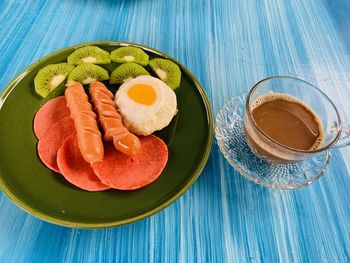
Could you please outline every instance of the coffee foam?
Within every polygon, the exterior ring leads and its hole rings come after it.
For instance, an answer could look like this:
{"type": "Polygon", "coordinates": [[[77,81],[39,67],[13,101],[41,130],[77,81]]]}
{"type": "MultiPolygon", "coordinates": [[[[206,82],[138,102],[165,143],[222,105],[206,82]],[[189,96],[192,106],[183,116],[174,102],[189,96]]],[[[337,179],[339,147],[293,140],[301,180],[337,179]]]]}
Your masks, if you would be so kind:
{"type": "MultiPolygon", "coordinates": [[[[255,101],[251,104],[250,109],[250,113],[256,108],[262,104],[272,100],[281,99],[297,103],[304,107],[313,114],[318,125],[319,135],[315,142],[309,150],[316,150],[322,147],[324,142],[324,131],[323,127],[322,122],[318,116],[312,108],[304,102],[297,98],[289,94],[275,93],[272,92],[261,96],[255,99],[255,101]]],[[[267,144],[261,140],[252,128],[245,127],[248,133],[252,140],[256,143],[264,150],[278,157],[279,158],[286,159],[286,155],[267,144]]]]}

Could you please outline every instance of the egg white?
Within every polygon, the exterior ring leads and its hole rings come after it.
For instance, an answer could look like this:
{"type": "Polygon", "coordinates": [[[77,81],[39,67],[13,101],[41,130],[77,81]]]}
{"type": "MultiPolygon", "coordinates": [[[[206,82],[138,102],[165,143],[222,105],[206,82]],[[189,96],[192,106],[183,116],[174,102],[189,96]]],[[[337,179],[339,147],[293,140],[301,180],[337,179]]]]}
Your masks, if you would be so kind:
{"type": "Polygon", "coordinates": [[[156,131],[168,126],[177,111],[177,103],[176,96],[173,90],[162,81],[160,79],[144,75],[133,79],[121,85],[115,96],[115,101],[117,105],[125,126],[129,130],[135,134],[144,136],[149,135],[156,131]],[[133,101],[128,95],[128,90],[136,84],[142,84],[151,86],[156,94],[156,100],[150,105],[146,105],[133,101]]]}

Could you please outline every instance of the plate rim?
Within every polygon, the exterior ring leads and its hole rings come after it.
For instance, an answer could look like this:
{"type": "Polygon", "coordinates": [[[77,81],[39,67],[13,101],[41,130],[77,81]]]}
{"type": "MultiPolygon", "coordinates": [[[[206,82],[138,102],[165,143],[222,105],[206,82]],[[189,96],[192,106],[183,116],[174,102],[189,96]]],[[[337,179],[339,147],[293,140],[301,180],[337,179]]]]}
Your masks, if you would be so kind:
{"type": "Polygon", "coordinates": [[[151,216],[164,209],[174,202],[188,190],[199,177],[206,164],[210,154],[213,142],[214,130],[214,118],[212,108],[208,97],[203,87],[194,75],[181,63],[172,57],[158,50],[145,45],[132,42],[116,41],[94,41],[92,42],[84,42],[63,48],[48,54],[35,61],[15,76],[0,94],[0,112],[8,96],[21,80],[42,61],[47,59],[67,50],[74,48],[74,49],[90,45],[130,46],[134,46],[156,54],[176,62],[181,68],[193,81],[203,101],[205,109],[207,122],[209,127],[208,136],[202,157],[199,161],[199,163],[192,173],[191,179],[186,181],[183,187],[177,192],[169,198],[147,211],[121,220],[117,220],[103,223],[87,222],[82,223],[54,217],[46,214],[25,203],[21,199],[16,196],[15,191],[8,189],[1,173],[0,174],[0,190],[17,206],[29,214],[47,222],[66,227],[86,229],[109,228],[129,224],[151,216]]]}

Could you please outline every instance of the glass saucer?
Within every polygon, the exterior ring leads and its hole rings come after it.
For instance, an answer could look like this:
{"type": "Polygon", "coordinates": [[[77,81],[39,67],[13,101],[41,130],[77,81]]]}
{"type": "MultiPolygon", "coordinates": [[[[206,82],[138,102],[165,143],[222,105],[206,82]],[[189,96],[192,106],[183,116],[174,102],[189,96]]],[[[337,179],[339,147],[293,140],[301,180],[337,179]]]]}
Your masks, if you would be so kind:
{"type": "Polygon", "coordinates": [[[233,167],[242,175],[248,179],[258,184],[275,189],[295,189],[305,187],[314,182],[322,176],[325,171],[330,159],[330,152],[326,151],[312,157],[302,162],[289,164],[278,164],[270,163],[259,158],[251,151],[248,145],[244,134],[243,123],[246,99],[247,94],[243,94],[232,98],[225,103],[218,114],[216,118],[215,136],[220,149],[224,156],[233,167]]]}

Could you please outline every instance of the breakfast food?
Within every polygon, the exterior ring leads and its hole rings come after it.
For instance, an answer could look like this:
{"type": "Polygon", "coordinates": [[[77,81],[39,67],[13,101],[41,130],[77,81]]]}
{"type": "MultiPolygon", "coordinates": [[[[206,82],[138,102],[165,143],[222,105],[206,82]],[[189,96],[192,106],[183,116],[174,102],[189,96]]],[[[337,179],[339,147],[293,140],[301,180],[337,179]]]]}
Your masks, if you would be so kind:
{"type": "Polygon", "coordinates": [[[96,119],[96,114],[93,112],[92,107],[81,83],[72,81],[68,81],[68,86],[65,92],[65,96],[67,101],[67,105],[71,113],[71,117],[74,121],[74,125],[77,133],[78,143],[80,151],[85,161],[91,164],[101,161],[103,158],[104,150],[100,131],[99,131],[96,119]]]}
{"type": "Polygon", "coordinates": [[[149,61],[149,64],[152,69],[163,82],[164,82],[170,87],[174,90],[180,86],[181,76],[181,72],[179,66],[170,60],[166,59],[158,58],[156,58],[149,61]]]}
{"type": "Polygon", "coordinates": [[[109,189],[110,187],[104,184],[98,179],[90,165],[83,158],[81,154],[78,146],[78,142],[76,134],[73,134],[67,138],[59,149],[57,155],[57,161],[58,167],[61,173],[67,181],[80,188],[89,191],[99,191],[109,189]]]}
{"type": "Polygon", "coordinates": [[[123,125],[121,117],[117,111],[116,106],[113,95],[102,82],[95,82],[90,85],[89,93],[93,104],[96,111],[98,115],[99,122],[104,132],[104,139],[107,141],[113,141],[115,148],[126,155],[135,155],[139,150],[141,146],[138,138],[127,130],[123,125]]]}
{"type": "Polygon", "coordinates": [[[132,79],[142,75],[150,75],[150,73],[146,71],[143,67],[135,63],[124,63],[118,67],[111,73],[110,80],[110,84],[122,84],[132,79]]]}
{"type": "Polygon", "coordinates": [[[113,188],[121,190],[134,190],[149,184],[158,178],[166,165],[168,158],[168,150],[166,144],[160,139],[153,135],[140,138],[141,142],[141,150],[135,156],[129,157],[115,150],[112,144],[107,145],[105,149],[105,156],[102,162],[97,163],[92,166],[97,177],[105,184],[113,188]]]}
{"type": "Polygon", "coordinates": [[[73,52],[69,57],[68,55],[67,62],[70,64],[77,65],[82,63],[103,64],[107,64],[111,63],[110,54],[106,51],[98,47],[94,46],[84,46],[86,47],[79,48],[73,52]]]}
{"type": "Polygon", "coordinates": [[[115,96],[115,100],[123,120],[123,122],[127,129],[133,133],[139,135],[149,135],[158,130],[162,129],[168,125],[176,113],[177,109],[177,105],[176,96],[173,90],[160,80],[151,76],[140,76],[121,85],[115,96]]]}
{"type": "Polygon", "coordinates": [[[40,140],[50,127],[58,121],[70,115],[70,111],[66,105],[67,104],[66,100],[64,96],[58,96],[44,104],[38,111],[35,116],[33,126],[35,135],[40,140]]]}
{"type": "Polygon", "coordinates": [[[60,174],[60,171],[57,165],[57,152],[60,147],[63,143],[71,134],[75,132],[74,124],[71,118],[68,116],[53,124],[39,141],[37,147],[38,154],[42,162],[50,169],[60,174]]]}
{"type": "Polygon", "coordinates": [[[89,84],[97,80],[99,81],[103,81],[109,79],[109,75],[107,71],[103,68],[99,66],[93,64],[87,63],[82,63],[72,70],[68,76],[68,80],[73,80],[79,82],[83,84],[89,84]]]}
{"type": "Polygon", "coordinates": [[[168,149],[166,143],[151,133],[167,127],[177,112],[177,104],[176,95],[173,90],[180,85],[181,72],[177,65],[169,60],[153,59],[151,67],[162,80],[151,76],[149,72],[140,65],[147,66],[150,57],[141,49],[136,47],[124,47],[114,50],[110,56],[108,52],[96,46],[86,46],[76,50],[67,58],[68,63],[49,65],[40,71],[35,80],[35,89],[43,98],[59,86],[68,77],[64,96],[59,96],[47,102],[39,109],[34,118],[33,126],[34,132],[39,141],[37,145],[37,152],[42,162],[51,170],[61,174],[69,182],[79,188],[88,191],[101,191],[109,189],[128,190],[135,190],[150,184],[160,176],[168,160],[168,149]],[[115,95],[101,82],[109,79],[110,66],[98,66],[93,64],[111,64],[111,57],[114,62],[123,63],[110,74],[110,84],[122,84],[115,95]],[[83,85],[89,84],[85,91],[83,85]]]}
{"type": "Polygon", "coordinates": [[[148,65],[149,57],[142,49],[136,47],[129,46],[127,47],[121,47],[111,52],[111,60],[118,63],[133,62],[137,63],[144,66],[148,65]]]}
{"type": "Polygon", "coordinates": [[[74,66],[66,63],[60,63],[58,64],[54,64],[48,65],[43,68],[39,71],[34,79],[34,84],[36,93],[43,98],[47,97],[50,93],[54,90],[66,79],[68,75],[74,68],[74,66]]]}

